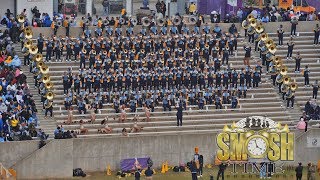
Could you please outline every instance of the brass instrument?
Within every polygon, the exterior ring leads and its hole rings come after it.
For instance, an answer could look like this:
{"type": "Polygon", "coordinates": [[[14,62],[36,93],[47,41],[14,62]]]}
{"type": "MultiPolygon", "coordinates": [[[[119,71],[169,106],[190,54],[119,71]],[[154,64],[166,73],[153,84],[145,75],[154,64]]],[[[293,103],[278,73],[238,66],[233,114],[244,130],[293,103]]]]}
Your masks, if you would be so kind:
{"type": "Polygon", "coordinates": [[[40,69],[41,67],[45,65],[46,64],[42,61],[38,61],[40,62],[37,62],[36,67],[40,69]]]}
{"type": "Polygon", "coordinates": [[[28,56],[30,53],[29,54],[29,49],[27,47],[23,47],[22,50],[22,52],[24,56],[28,56]]]}
{"type": "Polygon", "coordinates": [[[30,54],[37,54],[38,50],[38,47],[35,45],[31,45],[33,46],[30,46],[29,50],[30,54]]]}
{"type": "MultiPolygon", "coordinates": [[[[284,76],[287,74],[287,68],[288,67],[284,66],[280,69],[280,74],[284,76]]],[[[290,79],[289,78],[289,80],[290,80],[290,79]]]]}
{"type": "Polygon", "coordinates": [[[275,45],[274,44],[270,46],[269,45],[268,49],[270,53],[275,54],[275,53],[277,50],[275,45]]]}
{"type": "Polygon", "coordinates": [[[283,84],[289,85],[288,84],[290,83],[291,79],[289,76],[285,75],[284,77],[283,84]]]}
{"type": "Polygon", "coordinates": [[[33,35],[32,32],[33,31],[30,31],[26,32],[26,33],[24,37],[27,39],[31,39],[33,35]]]}
{"type": "Polygon", "coordinates": [[[37,53],[35,57],[35,60],[38,62],[43,60],[43,55],[39,53],[37,53]]]}
{"type": "Polygon", "coordinates": [[[51,102],[49,102],[46,106],[45,104],[45,109],[47,109],[51,107],[53,103],[51,102]]]}
{"type": "Polygon", "coordinates": [[[142,21],[142,25],[146,27],[150,26],[151,23],[149,17],[144,17],[140,20],[142,21]]]}
{"type": "Polygon", "coordinates": [[[127,49],[124,49],[123,53],[124,52],[126,55],[128,53],[127,49]]]}
{"type": "Polygon", "coordinates": [[[294,92],[290,89],[289,89],[286,95],[286,98],[290,99],[291,98],[294,96],[294,92]]]}
{"type": "Polygon", "coordinates": [[[165,23],[165,19],[163,18],[159,18],[161,19],[157,19],[156,24],[157,22],[157,25],[162,27],[162,25],[163,27],[165,23]]]}
{"type": "Polygon", "coordinates": [[[45,75],[49,73],[49,67],[47,65],[43,65],[42,67],[41,65],[40,72],[45,75]]]}
{"type": "Polygon", "coordinates": [[[46,83],[50,82],[50,76],[47,74],[46,74],[42,77],[41,81],[44,83],[46,83]]]}
{"type": "Polygon", "coordinates": [[[125,23],[125,19],[124,18],[120,18],[119,21],[120,24],[124,24],[125,23]]]}
{"type": "Polygon", "coordinates": [[[292,82],[290,86],[290,89],[293,91],[297,91],[295,90],[299,87],[298,86],[296,82],[292,82]]]}
{"type": "Polygon", "coordinates": [[[19,23],[24,23],[25,19],[25,17],[21,15],[19,15],[18,14],[17,19],[19,23]]]}
{"type": "Polygon", "coordinates": [[[24,33],[31,32],[32,32],[32,28],[31,27],[27,27],[24,29],[24,33]]]}
{"type": "Polygon", "coordinates": [[[248,19],[247,21],[246,19],[242,21],[242,25],[241,23],[243,29],[248,29],[250,26],[249,21],[248,23],[248,19]]]}
{"type": "Polygon", "coordinates": [[[27,39],[25,43],[24,41],[24,47],[29,48],[30,48],[31,45],[32,47],[32,41],[29,39],[27,39]]]}
{"type": "Polygon", "coordinates": [[[178,16],[176,16],[174,17],[172,23],[173,21],[173,25],[177,26],[181,24],[181,18],[178,16]]]}
{"type": "Polygon", "coordinates": [[[138,22],[136,18],[132,18],[134,19],[130,19],[132,20],[130,22],[134,25],[132,26],[136,26],[138,22]]]}
{"type": "Polygon", "coordinates": [[[268,34],[266,33],[262,33],[260,36],[262,41],[266,41],[268,38],[268,34]]]}
{"type": "Polygon", "coordinates": [[[144,51],[146,50],[142,49],[139,51],[143,54],[146,52],[144,51]]]}
{"type": "Polygon", "coordinates": [[[264,27],[262,25],[258,25],[255,27],[255,31],[260,34],[264,31],[264,27]]]}
{"type": "Polygon", "coordinates": [[[274,44],[274,41],[270,38],[268,38],[265,42],[267,47],[269,47],[274,44]]]}
{"type": "Polygon", "coordinates": [[[46,89],[50,89],[53,88],[53,83],[49,81],[50,82],[45,83],[45,87],[46,89]]]}
{"type": "Polygon", "coordinates": [[[85,54],[87,53],[86,49],[82,49],[82,53],[85,54]]]}
{"type": "Polygon", "coordinates": [[[193,15],[189,17],[189,23],[193,25],[197,23],[196,22],[198,21],[198,18],[195,16],[193,15]]]}
{"type": "Polygon", "coordinates": [[[253,15],[254,14],[249,14],[247,17],[248,21],[249,20],[255,19],[253,15]]]}
{"type": "Polygon", "coordinates": [[[249,35],[253,35],[255,33],[255,29],[253,27],[249,27],[247,31],[247,32],[249,35]]]}
{"type": "Polygon", "coordinates": [[[215,46],[215,50],[218,51],[220,50],[219,46],[215,46]]]}
{"type": "Polygon", "coordinates": [[[276,78],[276,82],[279,84],[283,82],[284,78],[283,80],[283,75],[279,74],[278,74],[276,78]]]}
{"type": "Polygon", "coordinates": [[[257,26],[257,21],[254,17],[253,19],[249,20],[250,24],[250,26],[255,27],[257,26]]]}
{"type": "Polygon", "coordinates": [[[288,84],[283,83],[281,86],[281,91],[282,93],[286,93],[289,89],[290,88],[288,84]]]}
{"type": "Polygon", "coordinates": [[[228,52],[229,50],[230,49],[228,45],[226,45],[225,48],[228,52]]]}

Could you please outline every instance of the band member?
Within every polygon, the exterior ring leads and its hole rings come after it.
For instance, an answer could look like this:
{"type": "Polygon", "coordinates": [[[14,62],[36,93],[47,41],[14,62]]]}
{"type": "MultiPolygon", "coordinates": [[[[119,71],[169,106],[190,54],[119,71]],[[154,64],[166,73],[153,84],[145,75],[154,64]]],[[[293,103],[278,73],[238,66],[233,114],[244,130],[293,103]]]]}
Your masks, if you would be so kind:
{"type": "Polygon", "coordinates": [[[318,45],[319,43],[319,39],[320,29],[319,24],[316,24],[316,27],[314,29],[314,45],[318,45]]]}
{"type": "Polygon", "coordinates": [[[313,85],[313,98],[316,99],[317,99],[317,95],[319,88],[318,81],[317,79],[313,85]]]}
{"type": "Polygon", "coordinates": [[[101,125],[104,125],[104,127],[99,130],[98,131],[102,133],[108,134],[112,133],[112,129],[108,124],[108,117],[106,118],[105,119],[101,121],[101,125]]]}
{"type": "Polygon", "coordinates": [[[67,16],[63,23],[64,26],[66,31],[66,36],[69,37],[70,33],[69,34],[70,30],[70,22],[68,17],[67,16]]]}
{"type": "Polygon", "coordinates": [[[53,116],[53,112],[52,101],[51,101],[47,99],[44,101],[45,113],[45,117],[46,119],[49,111],[50,114],[51,119],[53,116]]]}
{"type": "Polygon", "coordinates": [[[296,36],[296,30],[298,23],[298,18],[295,16],[294,16],[291,21],[291,33],[290,34],[294,36],[296,36]]]}
{"type": "Polygon", "coordinates": [[[180,104],[179,107],[176,107],[177,111],[176,115],[177,117],[177,126],[182,126],[183,111],[183,108],[180,104]]]}
{"type": "Polygon", "coordinates": [[[295,58],[295,72],[300,72],[301,59],[302,59],[300,55],[300,52],[297,52],[297,54],[295,58]]]}
{"type": "Polygon", "coordinates": [[[284,35],[283,25],[280,25],[280,26],[277,31],[278,35],[278,45],[281,46],[283,45],[283,33],[284,35]]]}
{"type": "Polygon", "coordinates": [[[225,164],[223,161],[219,166],[219,170],[217,176],[217,180],[219,180],[219,179],[221,175],[222,180],[224,180],[224,173],[226,169],[229,164],[225,164]]]}
{"type": "Polygon", "coordinates": [[[249,63],[251,56],[251,46],[245,45],[247,46],[244,46],[245,53],[244,62],[245,67],[246,66],[250,66],[250,61],[249,63]]]}
{"type": "Polygon", "coordinates": [[[50,39],[50,42],[49,39],[46,43],[46,61],[51,61],[53,47],[53,43],[50,39]]]}
{"type": "Polygon", "coordinates": [[[195,163],[198,176],[200,175],[200,170],[199,172],[200,167],[200,163],[199,158],[200,154],[199,156],[199,148],[197,147],[195,147],[195,153],[193,157],[193,160],[195,163]]]}
{"type": "Polygon", "coordinates": [[[310,69],[309,71],[308,65],[306,65],[304,71],[303,69],[304,82],[305,86],[308,86],[309,88],[309,79],[310,69]]]}
{"type": "Polygon", "coordinates": [[[42,54],[43,52],[44,43],[44,39],[42,33],[40,33],[38,39],[37,37],[37,41],[38,53],[42,54]]]}
{"type": "Polygon", "coordinates": [[[293,91],[290,89],[289,89],[286,94],[287,106],[288,109],[291,101],[291,108],[293,109],[295,94],[294,96],[294,91],[293,91]]]}
{"type": "Polygon", "coordinates": [[[292,57],[293,49],[295,44],[292,37],[291,37],[289,41],[290,42],[287,42],[288,47],[287,58],[288,60],[290,56],[290,60],[292,57]]]}

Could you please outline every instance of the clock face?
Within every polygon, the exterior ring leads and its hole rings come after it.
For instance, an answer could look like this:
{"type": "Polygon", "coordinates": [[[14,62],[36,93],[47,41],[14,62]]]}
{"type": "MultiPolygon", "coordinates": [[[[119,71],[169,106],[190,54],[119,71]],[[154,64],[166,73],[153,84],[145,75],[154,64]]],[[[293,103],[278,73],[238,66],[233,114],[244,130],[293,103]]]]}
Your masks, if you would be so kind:
{"type": "Polygon", "coordinates": [[[247,140],[247,141],[246,145],[248,154],[253,158],[262,158],[266,155],[268,147],[268,143],[267,139],[262,136],[256,135],[252,136],[247,140]]]}

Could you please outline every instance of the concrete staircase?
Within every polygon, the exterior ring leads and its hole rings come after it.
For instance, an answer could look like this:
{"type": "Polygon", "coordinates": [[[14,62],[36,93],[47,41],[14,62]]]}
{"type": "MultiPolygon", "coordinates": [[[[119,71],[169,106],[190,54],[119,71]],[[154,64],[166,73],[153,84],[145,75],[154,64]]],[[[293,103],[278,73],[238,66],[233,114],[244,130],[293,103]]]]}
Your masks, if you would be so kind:
{"type": "MultiPolygon", "coordinates": [[[[286,109],[286,100],[284,103],[278,93],[277,87],[273,86],[269,76],[263,68],[262,81],[258,88],[248,90],[247,94],[247,98],[241,98],[239,108],[235,109],[230,109],[230,105],[223,105],[224,109],[216,110],[214,105],[208,105],[203,111],[194,106],[188,106],[184,114],[183,127],[176,127],[176,120],[175,111],[168,112],[163,112],[161,107],[156,107],[155,112],[151,113],[151,122],[144,122],[144,113],[142,109],[138,108],[137,112],[140,116],[140,120],[139,125],[144,127],[143,131],[133,135],[142,134],[152,134],[156,133],[160,134],[173,133],[193,132],[197,131],[206,132],[210,132],[216,129],[220,129],[225,125],[249,116],[256,115],[266,116],[276,121],[289,124],[293,127],[301,114],[305,102],[312,97],[312,87],[304,87],[303,80],[303,75],[294,73],[294,60],[286,60],[287,46],[279,47],[276,55],[283,57],[283,60],[288,68],[289,75],[297,80],[298,88],[296,92],[296,101],[294,109],[286,109]]],[[[63,125],[65,129],[71,130],[75,130],[79,129],[79,124],[64,125],[63,122],[67,119],[67,112],[64,108],[63,103],[63,89],[61,79],[63,72],[72,67],[74,73],[77,73],[79,66],[79,62],[64,62],[54,62],[48,63],[50,70],[51,80],[54,85],[54,90],[55,95],[54,102],[54,119],[44,119],[43,112],[41,112],[41,107],[40,98],[36,89],[32,90],[37,102],[37,106],[39,111],[38,116],[40,120],[40,127],[51,135],[57,125],[63,125]]],[[[85,127],[89,129],[89,134],[79,136],[81,137],[121,135],[122,128],[130,128],[132,125],[133,113],[127,113],[127,117],[128,121],[124,123],[118,123],[118,117],[115,121],[111,117],[118,116],[110,104],[105,104],[103,109],[100,110],[96,116],[97,120],[94,124],[85,124],[85,127]],[[98,134],[97,129],[102,127],[99,123],[107,116],[109,116],[109,124],[113,129],[113,134],[98,134]]],[[[301,68],[308,64],[311,72],[310,77],[310,85],[314,82],[320,74],[320,64],[318,63],[319,55],[319,46],[313,46],[313,32],[300,32],[300,36],[294,38],[295,42],[294,55],[299,49],[302,57],[301,68]]],[[[231,57],[229,61],[232,67],[239,69],[243,67],[242,60],[244,53],[243,46],[247,40],[240,37],[238,45],[238,51],[235,57],[231,57]]],[[[74,106],[74,121],[77,122],[81,119],[86,120],[90,120],[90,109],[86,115],[79,115],[76,106],[74,106]]],[[[22,67],[27,76],[30,87],[34,87],[33,75],[28,71],[29,67],[22,67]]],[[[257,52],[250,64],[254,66],[259,57],[257,52]]],[[[276,34],[270,32],[268,36],[272,38],[277,42],[276,34]]],[[[288,41],[289,35],[285,33],[284,44],[288,41]]],[[[21,60],[23,57],[19,52],[21,60]]],[[[20,48],[15,49],[20,50],[20,48]]]]}

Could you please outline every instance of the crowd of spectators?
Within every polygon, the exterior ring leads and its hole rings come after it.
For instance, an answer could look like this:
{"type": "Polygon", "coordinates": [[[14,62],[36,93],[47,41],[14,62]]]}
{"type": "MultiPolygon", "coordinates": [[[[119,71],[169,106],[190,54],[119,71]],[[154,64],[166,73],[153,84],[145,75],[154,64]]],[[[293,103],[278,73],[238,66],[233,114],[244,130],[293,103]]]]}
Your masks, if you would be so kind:
{"type": "Polygon", "coordinates": [[[305,112],[308,117],[313,120],[319,120],[320,118],[320,107],[315,100],[310,100],[306,102],[304,109],[305,112]]]}
{"type": "Polygon", "coordinates": [[[5,50],[12,44],[10,38],[6,40],[5,45],[1,50],[0,61],[0,77],[1,81],[0,86],[0,141],[27,140],[38,137],[41,139],[46,139],[47,136],[41,129],[37,130],[38,121],[36,113],[37,113],[37,109],[35,105],[35,102],[31,93],[28,85],[26,81],[26,77],[22,71],[20,70],[21,62],[17,55],[11,56],[12,55],[5,50]]]}

